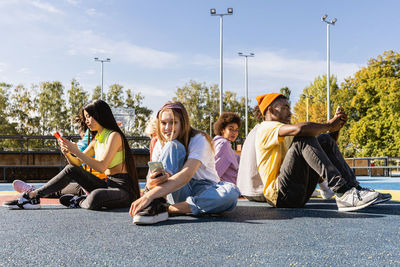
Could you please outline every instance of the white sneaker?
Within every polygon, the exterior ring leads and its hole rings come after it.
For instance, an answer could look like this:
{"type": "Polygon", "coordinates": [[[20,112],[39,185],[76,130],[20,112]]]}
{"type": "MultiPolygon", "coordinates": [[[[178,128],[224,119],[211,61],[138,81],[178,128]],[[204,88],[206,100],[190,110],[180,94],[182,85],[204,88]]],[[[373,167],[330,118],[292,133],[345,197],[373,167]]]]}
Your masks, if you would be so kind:
{"type": "Polygon", "coordinates": [[[336,201],[338,208],[339,211],[347,212],[348,211],[353,211],[361,209],[366,207],[372,204],[376,201],[379,196],[379,192],[364,190],[365,189],[358,190],[354,187],[345,192],[342,197],[336,197],[336,201]]]}
{"type": "Polygon", "coordinates": [[[133,221],[134,224],[145,225],[153,224],[164,221],[168,220],[168,205],[165,199],[166,198],[158,198],[154,200],[149,205],[137,214],[134,216],[133,221]]]}

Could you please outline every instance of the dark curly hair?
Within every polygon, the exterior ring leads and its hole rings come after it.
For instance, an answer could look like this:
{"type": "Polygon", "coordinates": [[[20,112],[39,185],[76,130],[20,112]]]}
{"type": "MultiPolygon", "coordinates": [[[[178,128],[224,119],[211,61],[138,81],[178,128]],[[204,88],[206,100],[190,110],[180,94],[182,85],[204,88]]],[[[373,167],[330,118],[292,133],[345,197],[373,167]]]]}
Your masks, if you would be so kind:
{"type": "Polygon", "coordinates": [[[254,117],[257,122],[262,122],[263,120],[263,115],[262,115],[258,105],[256,105],[253,109],[253,111],[252,109],[253,115],[254,117]]]}
{"type": "Polygon", "coordinates": [[[219,118],[213,126],[215,136],[216,135],[222,135],[222,131],[226,128],[228,124],[232,123],[236,123],[240,129],[241,121],[240,117],[236,113],[230,112],[223,112],[220,116],[219,118]]]}

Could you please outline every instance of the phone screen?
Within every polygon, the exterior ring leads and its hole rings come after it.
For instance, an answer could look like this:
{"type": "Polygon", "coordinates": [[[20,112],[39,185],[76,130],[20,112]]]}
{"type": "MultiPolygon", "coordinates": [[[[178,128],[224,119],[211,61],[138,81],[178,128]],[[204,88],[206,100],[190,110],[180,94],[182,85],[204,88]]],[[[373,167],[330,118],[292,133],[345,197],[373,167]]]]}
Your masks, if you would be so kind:
{"type": "Polygon", "coordinates": [[[150,172],[160,171],[164,169],[162,162],[148,162],[148,164],[150,172]]]}

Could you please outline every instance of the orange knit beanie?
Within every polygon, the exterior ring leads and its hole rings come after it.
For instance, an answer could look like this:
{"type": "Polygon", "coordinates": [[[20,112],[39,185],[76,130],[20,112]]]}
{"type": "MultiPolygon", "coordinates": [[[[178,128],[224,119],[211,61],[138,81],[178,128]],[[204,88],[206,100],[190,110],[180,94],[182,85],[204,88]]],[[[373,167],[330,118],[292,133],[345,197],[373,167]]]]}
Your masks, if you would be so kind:
{"type": "Polygon", "coordinates": [[[259,96],[256,97],[257,102],[262,115],[264,116],[264,113],[265,111],[268,107],[277,97],[283,95],[280,93],[272,93],[270,94],[266,94],[259,96]]]}

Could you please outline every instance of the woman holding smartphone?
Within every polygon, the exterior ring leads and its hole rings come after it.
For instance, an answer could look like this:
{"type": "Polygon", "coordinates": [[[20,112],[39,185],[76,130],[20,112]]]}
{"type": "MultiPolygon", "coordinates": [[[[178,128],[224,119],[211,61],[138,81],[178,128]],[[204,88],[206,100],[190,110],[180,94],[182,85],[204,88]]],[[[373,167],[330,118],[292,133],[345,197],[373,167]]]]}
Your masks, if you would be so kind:
{"type": "Polygon", "coordinates": [[[40,198],[55,192],[59,191],[65,187],[73,180],[90,193],[86,196],[79,197],[71,195],[60,201],[70,207],[77,207],[94,210],[108,209],[128,207],[133,200],[137,199],[140,195],[136,169],[133,157],[129,145],[125,136],[119,127],[108,104],[101,100],[96,100],[82,107],[82,115],[92,135],[96,135],[85,150],[81,152],[76,144],[63,138],[58,139],[61,150],[69,163],[61,172],[40,188],[24,194],[16,200],[4,204],[10,208],[35,209],[40,208],[40,198]],[[88,172],[81,168],[82,162],[99,172],[103,172],[107,175],[107,179],[103,180],[88,172]]]}
{"type": "Polygon", "coordinates": [[[135,224],[152,224],[169,219],[167,215],[188,214],[198,215],[208,213],[219,213],[231,210],[236,207],[238,197],[240,193],[236,186],[230,183],[220,182],[218,175],[215,168],[214,152],[211,138],[205,133],[191,127],[186,109],[180,102],[172,101],[166,103],[159,111],[157,115],[158,120],[157,133],[159,140],[154,149],[152,161],[162,161],[165,170],[152,173],[147,182],[146,187],[148,191],[140,198],[132,203],[130,213],[135,224]],[[164,197],[169,194],[168,199],[171,204],[166,203],[164,197]]]}

